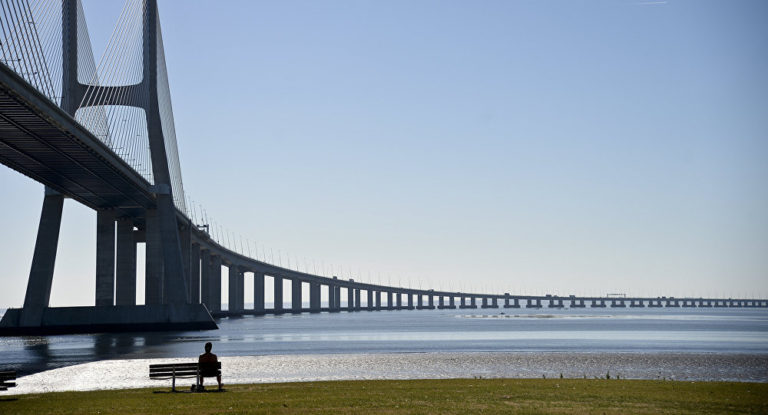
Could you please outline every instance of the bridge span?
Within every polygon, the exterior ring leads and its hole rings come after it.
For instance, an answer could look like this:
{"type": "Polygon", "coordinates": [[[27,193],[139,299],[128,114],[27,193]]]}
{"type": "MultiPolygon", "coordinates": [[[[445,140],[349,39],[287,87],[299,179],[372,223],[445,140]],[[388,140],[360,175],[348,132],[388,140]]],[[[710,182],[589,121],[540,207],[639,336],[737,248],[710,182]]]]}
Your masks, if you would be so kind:
{"type": "Polygon", "coordinates": [[[79,0],[39,1],[32,8],[27,0],[20,0],[22,13],[0,15],[2,26],[15,29],[0,33],[0,162],[46,186],[39,225],[23,308],[8,310],[0,323],[0,334],[36,334],[102,331],[216,329],[214,317],[292,313],[346,312],[384,310],[502,308],[745,307],[768,307],[766,299],[671,298],[546,296],[453,292],[379,285],[305,273],[257,260],[222,246],[209,234],[207,224],[193,221],[185,202],[156,0],[128,0],[105,56],[114,60],[84,68],[82,63],[92,59],[79,0]],[[97,219],[95,306],[56,308],[49,305],[64,198],[71,198],[95,210],[97,219]],[[140,242],[146,244],[145,305],[137,305],[137,246],[140,242]],[[222,310],[222,267],[227,267],[229,309],[222,310]],[[272,278],[274,305],[266,308],[265,278],[272,278]],[[61,37],[60,49],[40,42],[39,38],[61,37]],[[254,307],[245,309],[245,289],[253,291],[254,307]],[[283,281],[290,281],[291,301],[284,304],[283,281]],[[141,56],[141,62],[126,66],[125,56],[141,56]],[[245,287],[245,274],[252,274],[253,287],[245,287]],[[124,50],[131,45],[141,49],[131,54],[124,50]],[[139,72],[125,75],[125,66],[139,72]],[[304,285],[308,285],[308,298],[304,298],[304,285]]]}

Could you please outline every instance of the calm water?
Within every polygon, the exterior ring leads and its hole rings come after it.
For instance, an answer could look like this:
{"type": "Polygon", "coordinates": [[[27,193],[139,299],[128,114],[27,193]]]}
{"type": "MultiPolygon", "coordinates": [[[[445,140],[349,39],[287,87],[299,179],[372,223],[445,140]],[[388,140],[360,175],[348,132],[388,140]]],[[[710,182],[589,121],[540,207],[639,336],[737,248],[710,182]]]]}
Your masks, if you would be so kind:
{"type": "Polygon", "coordinates": [[[308,314],[222,319],[218,321],[221,330],[202,332],[108,334],[0,338],[0,368],[16,368],[22,375],[82,363],[106,360],[193,357],[202,352],[202,345],[208,341],[214,342],[214,352],[221,356],[244,356],[436,353],[455,355],[485,353],[513,353],[533,356],[550,353],[582,353],[642,355],[685,354],[691,355],[714,354],[721,356],[749,355],[765,362],[768,357],[768,310],[752,309],[628,309],[530,310],[477,309],[473,310],[435,310],[308,314]]]}

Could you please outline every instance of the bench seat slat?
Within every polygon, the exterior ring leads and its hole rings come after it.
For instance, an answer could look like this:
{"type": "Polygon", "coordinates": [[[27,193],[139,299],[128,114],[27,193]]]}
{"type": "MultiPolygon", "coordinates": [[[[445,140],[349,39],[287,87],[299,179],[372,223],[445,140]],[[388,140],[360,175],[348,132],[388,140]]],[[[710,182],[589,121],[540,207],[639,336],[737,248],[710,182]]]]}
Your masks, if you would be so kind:
{"type": "Polygon", "coordinates": [[[195,368],[199,365],[196,363],[186,363],[182,364],[164,364],[150,365],[150,370],[155,369],[161,369],[182,368],[195,368]]]}
{"type": "Polygon", "coordinates": [[[6,387],[4,388],[12,387],[16,387],[16,383],[14,382],[2,382],[1,384],[0,382],[0,387],[6,387]]]}

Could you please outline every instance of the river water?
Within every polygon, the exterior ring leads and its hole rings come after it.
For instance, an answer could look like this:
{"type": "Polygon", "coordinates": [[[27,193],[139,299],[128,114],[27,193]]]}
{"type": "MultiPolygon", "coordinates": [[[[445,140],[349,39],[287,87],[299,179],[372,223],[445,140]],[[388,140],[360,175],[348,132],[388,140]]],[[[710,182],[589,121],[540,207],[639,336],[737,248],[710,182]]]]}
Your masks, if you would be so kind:
{"type": "Polygon", "coordinates": [[[99,371],[121,365],[140,372],[141,383],[136,376],[117,387],[144,385],[147,363],[177,359],[188,361],[201,353],[205,342],[213,342],[215,352],[229,365],[230,382],[329,379],[459,377],[540,377],[544,376],[601,377],[613,373],[632,378],[668,378],[702,380],[734,380],[768,382],[768,309],[712,309],[506,309],[368,311],[233,318],[218,319],[220,330],[196,332],[102,334],[0,338],[0,368],[15,369],[39,385],[60,377],[74,366],[94,370],[93,377],[99,377],[99,371]]]}

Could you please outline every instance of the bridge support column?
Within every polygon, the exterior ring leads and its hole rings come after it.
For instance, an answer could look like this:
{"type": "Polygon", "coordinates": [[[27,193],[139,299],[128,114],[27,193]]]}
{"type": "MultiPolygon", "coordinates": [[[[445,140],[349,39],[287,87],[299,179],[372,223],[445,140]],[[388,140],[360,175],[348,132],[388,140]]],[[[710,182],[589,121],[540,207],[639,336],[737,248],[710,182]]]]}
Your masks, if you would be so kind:
{"type": "Polygon", "coordinates": [[[381,304],[382,296],[382,292],[380,291],[375,291],[375,308],[376,310],[380,310],[382,309],[381,304]]]}
{"type": "Polygon", "coordinates": [[[110,306],[114,305],[114,284],[115,276],[114,272],[115,262],[115,216],[113,212],[109,211],[99,210],[97,213],[97,225],[96,229],[97,233],[96,244],[96,281],[95,306],[110,306]]]}
{"type": "Polygon", "coordinates": [[[395,298],[396,305],[396,309],[400,310],[403,308],[402,305],[402,293],[398,292],[395,294],[396,300],[395,298]]]}
{"type": "Polygon", "coordinates": [[[355,302],[354,293],[355,290],[351,287],[347,286],[347,311],[350,312],[354,311],[354,306],[355,302]]]}
{"type": "Polygon", "coordinates": [[[283,278],[280,276],[273,276],[274,284],[274,302],[273,309],[276,314],[283,311],[283,278]]]}
{"type": "Polygon", "coordinates": [[[329,312],[338,311],[333,308],[335,308],[336,300],[335,285],[331,284],[327,284],[328,290],[328,306],[329,312]]]}
{"type": "Polygon", "coordinates": [[[210,301],[211,305],[209,311],[221,311],[221,300],[222,264],[222,259],[219,255],[211,257],[210,285],[211,291],[210,301]]]}
{"type": "Polygon", "coordinates": [[[190,304],[200,304],[200,248],[199,244],[192,244],[190,248],[190,258],[189,285],[190,304]]]}
{"type": "Polygon", "coordinates": [[[333,286],[334,296],[334,303],[331,311],[338,312],[341,310],[341,287],[338,285],[334,284],[333,286]]]}
{"type": "Polygon", "coordinates": [[[145,217],[145,232],[146,238],[145,245],[145,304],[149,305],[154,304],[161,304],[163,301],[163,267],[159,219],[157,210],[153,209],[147,209],[145,217]]]}
{"type": "Polygon", "coordinates": [[[423,309],[423,294],[421,293],[420,292],[417,296],[417,309],[423,309]]]}
{"type": "Polygon", "coordinates": [[[373,294],[374,294],[372,290],[368,289],[367,292],[367,309],[368,311],[372,311],[374,308],[374,303],[373,294]]]}
{"type": "Polygon", "coordinates": [[[42,316],[44,308],[48,307],[50,296],[63,208],[64,196],[46,187],[46,189],[32,262],[24,303],[20,318],[20,326],[40,326],[42,322],[42,316]]]}
{"type": "Polygon", "coordinates": [[[228,311],[231,313],[236,313],[241,311],[239,308],[239,281],[240,273],[237,266],[233,265],[229,265],[228,270],[228,291],[229,289],[228,298],[228,311]]]}
{"type": "Polygon", "coordinates": [[[387,294],[387,309],[390,310],[394,309],[393,300],[393,293],[390,291],[388,291],[387,294]]]}
{"type": "Polygon", "coordinates": [[[359,312],[362,308],[361,301],[361,293],[360,289],[356,288],[354,290],[354,297],[355,295],[354,302],[354,310],[359,312]]]}
{"type": "Polygon", "coordinates": [[[194,303],[191,298],[191,291],[192,277],[191,273],[192,263],[191,265],[192,257],[192,245],[190,224],[188,223],[183,225],[181,230],[179,230],[180,248],[182,259],[183,276],[185,277],[184,282],[187,289],[185,295],[186,299],[186,303],[194,303]]]}
{"type": "Polygon", "coordinates": [[[412,293],[408,293],[407,296],[407,302],[408,306],[407,306],[410,310],[414,309],[414,294],[412,293]]]}
{"type": "Polygon", "coordinates": [[[442,309],[445,308],[444,302],[444,298],[442,295],[438,297],[438,309],[442,309]]]}
{"type": "Polygon", "coordinates": [[[431,293],[427,295],[428,301],[428,309],[433,309],[435,308],[434,303],[434,295],[431,293]]]}
{"type": "Polygon", "coordinates": [[[264,314],[265,310],[265,277],[264,273],[260,272],[254,272],[253,274],[254,288],[253,286],[254,300],[254,312],[258,314],[264,314]]]}
{"type": "Polygon", "coordinates": [[[470,298],[470,308],[474,308],[473,309],[477,308],[476,300],[476,296],[475,298],[474,296],[470,298]]]}
{"type": "Polygon", "coordinates": [[[296,278],[292,278],[292,301],[291,305],[292,313],[296,314],[302,312],[302,281],[296,278]]]}
{"type": "MultiPolygon", "coordinates": [[[[321,286],[319,282],[310,282],[310,313],[319,313],[321,310],[321,286]]],[[[329,285],[329,293],[333,291],[333,287],[329,285]]]]}
{"type": "Polygon", "coordinates": [[[449,306],[447,306],[451,309],[455,309],[456,308],[455,303],[455,298],[452,294],[449,298],[449,306]]]}
{"type": "Polygon", "coordinates": [[[121,218],[117,223],[116,270],[116,291],[115,296],[117,305],[136,305],[136,280],[137,254],[136,243],[134,235],[134,224],[132,220],[128,218],[121,218]]]}
{"type": "Polygon", "coordinates": [[[206,249],[201,252],[200,268],[201,266],[200,275],[201,280],[200,285],[200,302],[205,305],[208,310],[211,311],[211,291],[212,293],[211,284],[211,258],[209,249],[206,249]]]}
{"type": "Polygon", "coordinates": [[[498,299],[495,297],[494,296],[491,300],[491,307],[494,308],[499,308],[498,303],[498,299]]]}
{"type": "Polygon", "coordinates": [[[605,308],[606,306],[605,301],[603,300],[592,300],[591,307],[594,308],[605,308]]]}

